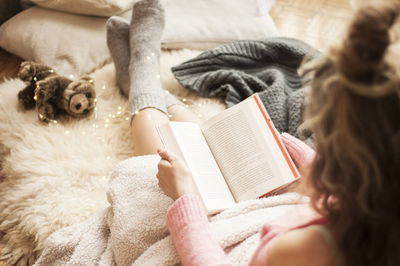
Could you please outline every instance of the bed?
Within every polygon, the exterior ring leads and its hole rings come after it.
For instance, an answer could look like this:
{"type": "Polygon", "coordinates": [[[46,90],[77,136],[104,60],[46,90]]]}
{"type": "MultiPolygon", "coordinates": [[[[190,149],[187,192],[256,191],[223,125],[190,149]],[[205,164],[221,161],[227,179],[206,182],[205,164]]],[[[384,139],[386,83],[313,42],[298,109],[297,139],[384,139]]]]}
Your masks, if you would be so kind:
{"type": "MultiPolygon", "coordinates": [[[[94,78],[98,101],[96,113],[87,119],[44,125],[37,121],[34,111],[23,111],[18,105],[16,95],[23,84],[19,79],[8,79],[0,85],[0,131],[1,173],[2,179],[0,189],[0,231],[3,235],[0,259],[6,259],[11,264],[33,264],[41,253],[49,235],[59,229],[84,222],[110,206],[107,196],[112,168],[132,156],[134,148],[131,142],[126,99],[120,94],[115,82],[115,71],[105,43],[105,21],[109,15],[119,14],[129,20],[129,1],[104,1],[108,6],[80,9],[80,1],[87,4],[92,1],[74,0],[71,5],[57,5],[55,1],[36,1],[36,6],[19,13],[0,27],[0,46],[26,60],[32,60],[53,66],[58,72],[71,78],[88,73],[94,78]],[[57,34],[60,28],[64,29],[63,34],[57,34]]],[[[164,49],[161,56],[161,79],[165,89],[183,99],[194,112],[206,119],[226,107],[220,99],[202,97],[183,88],[172,75],[170,68],[198,55],[201,51],[235,40],[275,36],[279,34],[267,12],[272,1],[254,1],[254,5],[244,5],[245,0],[237,0],[235,8],[230,1],[206,0],[207,5],[193,6],[202,1],[165,0],[167,23],[162,45],[164,49]],[[222,20],[205,20],[200,12],[210,12],[209,7],[214,6],[213,17],[217,17],[227,4],[233,12],[222,20]],[[186,14],[184,26],[178,17],[186,14]],[[237,22],[238,11],[243,19],[237,22]],[[248,27],[255,24],[260,27],[248,27]]],[[[303,199],[291,195],[261,203],[262,207],[250,202],[238,207],[241,211],[254,205],[270,213],[270,207],[280,205],[285,206],[268,217],[272,218],[303,199]]],[[[157,244],[142,256],[150,266],[152,254],[162,247],[172,247],[166,238],[165,225],[160,224],[162,229],[157,244]]],[[[220,240],[228,248],[235,243],[242,242],[244,238],[226,242],[231,235],[227,232],[220,234],[220,240]]],[[[256,245],[257,229],[254,230],[247,244],[252,246],[256,245]]],[[[231,210],[215,220],[232,217],[236,210],[231,210]]],[[[176,263],[176,255],[173,260],[169,263],[176,263]]],[[[166,199],[164,209],[169,204],[166,199]]]]}

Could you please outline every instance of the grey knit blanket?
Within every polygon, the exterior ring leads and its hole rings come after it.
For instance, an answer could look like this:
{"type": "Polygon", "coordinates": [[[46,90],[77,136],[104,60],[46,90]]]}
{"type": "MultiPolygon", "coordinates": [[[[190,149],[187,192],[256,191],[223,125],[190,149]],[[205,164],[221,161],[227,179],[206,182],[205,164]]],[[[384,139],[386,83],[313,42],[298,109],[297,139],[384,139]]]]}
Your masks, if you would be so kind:
{"type": "MultiPolygon", "coordinates": [[[[172,68],[172,72],[183,87],[193,90],[206,97],[221,97],[229,108],[255,93],[259,94],[275,126],[279,132],[287,132],[299,138],[298,128],[302,120],[301,114],[303,109],[304,91],[301,78],[298,74],[298,68],[305,59],[314,59],[322,54],[318,51],[300,40],[279,37],[260,40],[243,40],[225,44],[217,48],[203,52],[197,57],[172,68]]],[[[302,134],[302,138],[308,138],[309,136],[302,134]]]]}

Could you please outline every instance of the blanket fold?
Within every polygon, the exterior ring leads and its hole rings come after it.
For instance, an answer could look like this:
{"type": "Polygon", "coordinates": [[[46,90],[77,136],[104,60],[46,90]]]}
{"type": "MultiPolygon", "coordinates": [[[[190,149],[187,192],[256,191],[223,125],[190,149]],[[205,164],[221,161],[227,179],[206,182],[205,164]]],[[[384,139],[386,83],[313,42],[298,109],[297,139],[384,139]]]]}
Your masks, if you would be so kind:
{"type": "MultiPolygon", "coordinates": [[[[179,259],[166,227],[166,214],[168,207],[172,204],[172,200],[162,193],[157,186],[156,172],[159,159],[158,155],[150,155],[131,158],[117,165],[112,173],[108,194],[110,207],[97,213],[83,222],[58,230],[47,239],[44,251],[35,265],[160,265],[174,265],[179,263],[179,259]]],[[[258,244],[259,232],[264,224],[282,215],[296,206],[297,204],[307,202],[308,199],[295,194],[285,194],[280,196],[243,202],[215,216],[210,219],[211,229],[218,242],[228,253],[229,258],[235,263],[248,262],[258,244]]]]}
{"type": "MultiPolygon", "coordinates": [[[[301,122],[301,113],[303,105],[304,91],[301,78],[298,74],[298,69],[305,60],[311,60],[322,55],[317,50],[305,43],[296,39],[280,37],[274,37],[261,40],[245,40],[228,43],[217,48],[203,52],[197,57],[172,68],[173,73],[182,86],[196,92],[205,97],[221,97],[229,108],[255,93],[259,94],[275,126],[279,132],[287,132],[299,138],[297,130],[301,122]]],[[[308,138],[309,134],[303,137],[308,138]]]]}

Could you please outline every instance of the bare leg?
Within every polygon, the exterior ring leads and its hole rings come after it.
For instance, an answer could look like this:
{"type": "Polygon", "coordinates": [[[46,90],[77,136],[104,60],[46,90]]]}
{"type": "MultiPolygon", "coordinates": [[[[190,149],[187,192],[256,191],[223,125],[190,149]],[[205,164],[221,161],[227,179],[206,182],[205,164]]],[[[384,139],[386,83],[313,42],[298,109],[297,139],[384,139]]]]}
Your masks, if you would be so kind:
{"type": "Polygon", "coordinates": [[[141,111],[133,117],[131,126],[133,139],[135,148],[134,149],[135,156],[151,154],[157,154],[157,149],[163,147],[162,143],[156,129],[156,125],[165,123],[169,121],[166,114],[156,109],[152,108],[146,108],[141,111]]]}
{"type": "Polygon", "coordinates": [[[168,112],[171,118],[168,118],[166,114],[154,108],[150,108],[144,109],[134,116],[132,122],[131,127],[132,131],[132,135],[135,147],[135,155],[137,156],[141,155],[154,154],[156,153],[158,148],[162,148],[163,146],[155,126],[168,122],[169,120],[174,121],[178,121],[193,122],[199,124],[203,122],[200,118],[191,111],[184,106],[180,105],[173,105],[168,108],[168,112]]]}
{"type": "Polygon", "coordinates": [[[170,116],[170,120],[172,121],[176,121],[193,122],[199,124],[200,124],[204,121],[201,118],[196,115],[191,111],[184,106],[182,105],[172,105],[167,109],[170,116]]]}

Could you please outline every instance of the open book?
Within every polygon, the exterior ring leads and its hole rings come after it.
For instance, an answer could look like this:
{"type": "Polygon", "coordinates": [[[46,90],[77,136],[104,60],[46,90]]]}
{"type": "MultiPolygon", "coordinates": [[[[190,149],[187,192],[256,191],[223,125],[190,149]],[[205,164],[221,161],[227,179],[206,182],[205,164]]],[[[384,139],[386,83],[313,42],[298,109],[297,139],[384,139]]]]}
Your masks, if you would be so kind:
{"type": "Polygon", "coordinates": [[[213,214],[229,207],[237,202],[262,197],[290,183],[298,178],[299,174],[269,117],[258,95],[255,94],[240,103],[223,111],[205,122],[200,126],[194,123],[186,122],[170,122],[156,127],[158,131],[166,149],[183,158],[192,174],[193,178],[208,214],[213,214]]]}

